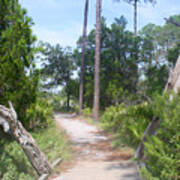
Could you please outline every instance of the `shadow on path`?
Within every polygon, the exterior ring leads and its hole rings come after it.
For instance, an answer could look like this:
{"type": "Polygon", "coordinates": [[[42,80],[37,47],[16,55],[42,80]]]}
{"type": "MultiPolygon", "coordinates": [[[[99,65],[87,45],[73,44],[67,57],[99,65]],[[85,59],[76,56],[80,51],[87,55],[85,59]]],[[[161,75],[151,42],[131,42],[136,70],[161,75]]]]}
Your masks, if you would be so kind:
{"type": "Polygon", "coordinates": [[[76,117],[69,114],[56,114],[55,119],[60,126],[66,131],[70,139],[72,145],[75,150],[75,161],[77,162],[75,166],[67,171],[68,172],[63,173],[53,180],[140,180],[138,173],[136,163],[128,161],[132,156],[132,151],[128,150],[116,150],[112,148],[111,144],[111,140],[94,125],[91,125],[84,121],[80,120],[76,117]]]}

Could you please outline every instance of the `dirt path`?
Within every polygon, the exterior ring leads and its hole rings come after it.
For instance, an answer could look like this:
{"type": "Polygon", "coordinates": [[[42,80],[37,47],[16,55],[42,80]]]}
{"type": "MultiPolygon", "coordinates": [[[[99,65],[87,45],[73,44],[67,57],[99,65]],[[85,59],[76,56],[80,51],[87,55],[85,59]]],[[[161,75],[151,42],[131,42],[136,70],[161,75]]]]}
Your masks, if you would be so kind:
{"type": "Polygon", "coordinates": [[[52,180],[140,180],[137,172],[137,168],[135,164],[127,160],[130,158],[131,154],[129,151],[116,151],[112,149],[109,138],[99,131],[96,126],[90,125],[83,121],[76,118],[74,118],[70,115],[58,114],[54,117],[61,127],[65,129],[71,140],[71,142],[76,150],[75,160],[77,162],[74,167],[63,173],[57,177],[52,180]]]}

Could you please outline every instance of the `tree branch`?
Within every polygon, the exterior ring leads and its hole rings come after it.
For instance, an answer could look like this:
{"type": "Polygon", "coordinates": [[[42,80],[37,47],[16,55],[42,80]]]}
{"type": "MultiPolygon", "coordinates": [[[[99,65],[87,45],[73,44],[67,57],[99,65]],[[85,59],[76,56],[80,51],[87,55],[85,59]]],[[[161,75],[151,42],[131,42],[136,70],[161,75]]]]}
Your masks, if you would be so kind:
{"type": "Polygon", "coordinates": [[[179,23],[175,21],[174,20],[174,19],[170,17],[171,18],[165,18],[166,22],[170,23],[178,27],[180,27],[180,23],[179,23]]]}

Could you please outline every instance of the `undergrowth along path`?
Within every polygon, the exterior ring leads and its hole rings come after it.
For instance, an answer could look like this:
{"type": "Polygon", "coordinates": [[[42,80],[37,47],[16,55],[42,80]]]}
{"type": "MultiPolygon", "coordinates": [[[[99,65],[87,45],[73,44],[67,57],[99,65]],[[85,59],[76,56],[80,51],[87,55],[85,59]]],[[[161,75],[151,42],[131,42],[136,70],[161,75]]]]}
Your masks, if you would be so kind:
{"type": "Polygon", "coordinates": [[[114,150],[111,146],[111,141],[109,137],[99,130],[97,126],[88,124],[86,121],[68,114],[56,114],[55,119],[60,126],[66,131],[69,137],[72,144],[73,148],[75,148],[75,166],[62,173],[57,177],[52,180],[141,180],[138,174],[137,167],[135,163],[129,160],[133,153],[128,150],[114,150]]]}

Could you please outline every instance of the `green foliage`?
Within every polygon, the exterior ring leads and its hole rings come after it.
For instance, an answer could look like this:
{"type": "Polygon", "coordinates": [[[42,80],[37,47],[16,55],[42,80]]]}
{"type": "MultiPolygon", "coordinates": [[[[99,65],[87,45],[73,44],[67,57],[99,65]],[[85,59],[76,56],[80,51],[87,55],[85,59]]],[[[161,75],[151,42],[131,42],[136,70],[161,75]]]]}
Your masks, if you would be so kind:
{"type": "MultiPolygon", "coordinates": [[[[0,140],[0,165],[1,163],[0,170],[0,179],[3,180],[34,180],[38,177],[36,173],[29,162],[29,161],[21,148],[16,142],[8,141],[6,141],[8,140],[4,138],[0,140]]],[[[51,123],[47,128],[43,129],[37,130],[37,132],[33,132],[32,134],[38,144],[40,148],[45,154],[50,161],[51,163],[55,160],[60,157],[66,160],[70,159],[70,146],[68,142],[66,140],[64,132],[60,132],[57,128],[54,123],[51,123]]]]}
{"type": "Polygon", "coordinates": [[[64,160],[66,160],[70,159],[70,145],[65,136],[65,131],[60,131],[60,130],[56,124],[55,126],[55,122],[51,122],[47,128],[45,129],[37,129],[37,131],[32,134],[35,139],[36,139],[37,143],[42,151],[46,154],[46,156],[50,161],[51,163],[55,160],[60,157],[61,158],[64,160]]]}
{"type": "MultiPolygon", "coordinates": [[[[137,37],[135,38],[133,33],[126,29],[127,21],[122,15],[120,18],[116,18],[111,26],[107,26],[105,18],[101,18],[101,55],[100,78],[100,109],[104,111],[106,107],[123,103],[127,105],[132,104],[136,104],[137,102],[143,102],[142,97],[152,98],[154,93],[162,93],[168,77],[168,70],[170,66],[173,67],[177,59],[179,52],[179,38],[180,36],[178,28],[168,22],[162,26],[157,26],[151,23],[147,25],[139,32],[137,37]]],[[[87,36],[87,42],[85,58],[86,59],[85,68],[84,95],[84,106],[87,107],[92,108],[93,104],[94,80],[94,67],[95,45],[95,28],[87,36]]],[[[77,70],[80,68],[82,37],[80,37],[77,45],[77,49],[74,50],[73,57],[76,61],[77,70]]],[[[180,19],[179,14],[171,17],[179,23],[180,19]]],[[[78,86],[72,86],[76,88],[78,89],[78,86]]],[[[79,95],[76,92],[74,94],[79,95]]]]}
{"type": "Polygon", "coordinates": [[[180,53],[180,42],[178,42],[175,46],[169,49],[168,48],[167,56],[168,62],[172,64],[174,67],[176,62],[176,61],[180,53]]]}
{"type": "Polygon", "coordinates": [[[180,97],[175,98],[174,100],[170,102],[168,95],[167,97],[163,96],[159,96],[154,100],[153,111],[155,116],[159,117],[162,121],[156,135],[149,138],[145,145],[146,164],[147,164],[146,168],[143,168],[141,171],[142,176],[149,180],[153,179],[162,180],[178,180],[180,176],[180,120],[179,122],[180,115],[179,111],[180,105],[180,97]]]}
{"type": "Polygon", "coordinates": [[[142,138],[145,130],[149,123],[152,119],[153,115],[151,108],[147,103],[143,103],[143,104],[132,106],[126,107],[123,105],[116,106],[112,106],[106,109],[105,113],[102,115],[101,119],[102,127],[106,130],[116,134],[120,139],[121,142],[125,144],[129,145],[135,148],[142,138]]]}
{"type": "MultiPolygon", "coordinates": [[[[127,101],[129,95],[135,93],[137,89],[138,73],[137,66],[139,59],[137,56],[140,53],[136,50],[140,47],[140,37],[134,38],[134,34],[127,30],[126,27],[127,21],[122,15],[120,18],[116,18],[114,23],[112,23],[110,27],[108,27],[104,18],[102,18],[101,23],[101,52],[100,83],[100,106],[101,110],[108,106],[118,104],[116,103],[127,101]],[[120,92],[127,92],[125,97],[124,95],[119,93],[119,89],[123,90],[120,92]],[[111,93],[111,87],[113,87],[113,93],[111,93]],[[115,99],[118,95],[118,100],[116,101],[115,99]]],[[[95,30],[92,30],[87,37],[87,45],[85,57],[86,61],[85,74],[85,82],[84,101],[84,105],[88,107],[92,108],[93,100],[93,95],[94,69],[95,40],[95,30]]],[[[82,38],[78,43],[78,48],[75,52],[76,59],[80,60],[81,55],[81,51],[80,47],[82,38]]],[[[77,61],[77,66],[81,65],[79,61],[77,61]]]]}
{"type": "MultiPolygon", "coordinates": [[[[53,111],[58,112],[78,112],[77,101],[76,96],[75,98],[72,94],[71,97],[69,104],[70,102],[70,107],[71,108],[67,109],[67,101],[66,92],[63,87],[63,89],[60,93],[54,94],[49,94],[47,98],[50,103],[51,103],[51,108],[52,106],[53,111]]],[[[78,89],[77,87],[76,90],[78,89]]]]}
{"type": "Polygon", "coordinates": [[[48,98],[51,102],[53,109],[55,112],[61,111],[64,106],[65,108],[66,98],[65,97],[58,94],[54,94],[54,95],[51,94],[48,98]]]}
{"type": "Polygon", "coordinates": [[[54,85],[55,87],[57,86],[65,84],[68,84],[69,80],[73,73],[72,71],[73,71],[75,67],[73,62],[71,49],[69,47],[64,49],[58,44],[54,46],[52,46],[48,43],[44,44],[44,54],[43,52],[44,58],[42,58],[42,60],[43,64],[42,73],[44,76],[46,80],[46,78],[50,78],[49,80],[50,82],[45,86],[52,88],[54,85]]]}
{"type": "Polygon", "coordinates": [[[156,95],[153,99],[152,103],[150,104],[145,103],[133,106],[125,107],[122,105],[115,107],[111,107],[107,108],[105,112],[101,118],[102,126],[104,128],[112,133],[115,133],[119,139],[121,143],[132,146],[132,147],[136,148],[138,144],[142,138],[145,130],[154,117],[158,117],[161,121],[160,126],[157,131],[156,135],[149,137],[145,145],[146,165],[147,166],[141,169],[141,174],[144,179],[151,180],[178,180],[180,173],[180,137],[180,120],[179,122],[180,115],[179,111],[180,105],[180,97],[176,97],[171,101],[169,100],[169,96],[165,94],[162,96],[156,95]]]}
{"type": "Polygon", "coordinates": [[[153,65],[154,66],[149,66],[146,72],[145,73],[146,78],[143,83],[146,88],[146,92],[147,96],[153,97],[151,96],[154,96],[152,95],[156,93],[160,94],[163,90],[167,81],[168,75],[168,71],[166,65],[159,66],[153,65]]]}
{"type": "Polygon", "coordinates": [[[86,107],[88,108],[84,108],[82,111],[83,116],[85,116],[92,117],[92,113],[93,115],[92,110],[93,109],[86,107]]]}
{"type": "MultiPolygon", "coordinates": [[[[140,71],[144,79],[144,84],[143,84],[146,95],[152,97],[155,91],[159,93],[162,93],[168,77],[168,71],[169,67],[174,67],[175,64],[179,55],[180,48],[179,44],[180,38],[179,27],[177,27],[172,24],[167,22],[164,26],[156,26],[155,24],[151,24],[151,23],[147,25],[143,28],[142,29],[139,34],[140,35],[142,44],[141,43],[140,60],[141,58],[140,65],[140,71]]],[[[170,18],[173,18],[176,22],[180,22],[180,15],[175,15],[170,18]]]]}
{"type": "Polygon", "coordinates": [[[75,97],[76,99],[78,92],[78,81],[73,79],[72,78],[73,72],[75,69],[74,60],[72,55],[71,48],[67,47],[68,48],[63,48],[58,44],[54,46],[49,45],[51,44],[46,43],[44,46],[44,58],[42,58],[43,65],[42,70],[42,74],[44,78],[45,82],[44,88],[45,86],[46,90],[47,88],[51,89],[54,87],[56,88],[62,86],[65,93],[66,98],[66,107],[68,111],[70,107],[70,102],[71,96],[75,97]]]}
{"type": "Polygon", "coordinates": [[[52,105],[47,99],[43,98],[38,98],[34,104],[31,104],[30,108],[26,110],[26,122],[25,122],[30,129],[39,127],[43,128],[47,126],[50,122],[53,116],[53,112],[52,105]]]}
{"type": "Polygon", "coordinates": [[[5,1],[0,1],[0,104],[7,105],[8,100],[12,102],[17,112],[20,121],[26,126],[26,111],[30,108],[31,104],[35,103],[37,95],[38,75],[37,71],[34,67],[34,53],[37,51],[34,45],[36,38],[32,34],[31,26],[33,25],[31,18],[28,17],[24,8],[23,10],[17,1],[3,0],[5,1]]]}
{"type": "Polygon", "coordinates": [[[65,85],[61,92],[61,96],[65,96],[66,98],[66,110],[69,111],[75,109],[78,103],[79,89],[79,81],[76,79],[70,79],[66,85],[66,87],[65,85]]]}

